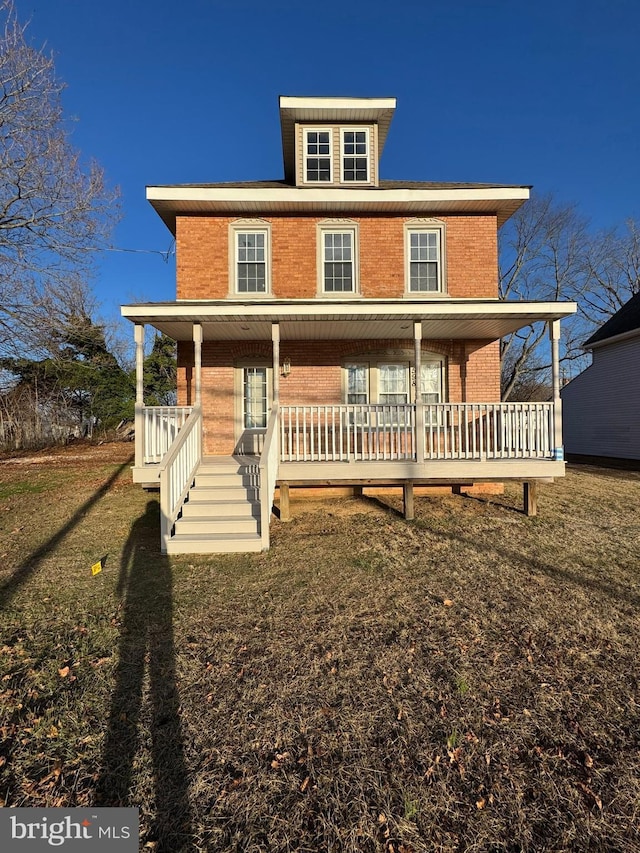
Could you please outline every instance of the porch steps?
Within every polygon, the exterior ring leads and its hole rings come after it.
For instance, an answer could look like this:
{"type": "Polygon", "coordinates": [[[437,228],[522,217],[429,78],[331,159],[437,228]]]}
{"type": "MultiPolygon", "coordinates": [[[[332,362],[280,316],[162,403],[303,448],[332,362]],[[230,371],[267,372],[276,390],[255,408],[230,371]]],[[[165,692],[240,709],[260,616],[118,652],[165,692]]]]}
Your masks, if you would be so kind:
{"type": "Polygon", "coordinates": [[[257,461],[252,458],[245,460],[232,457],[204,458],[196,474],[194,486],[190,490],[179,517],[176,521],[173,534],[166,546],[167,554],[185,553],[200,554],[257,552],[261,550],[260,513],[257,461]]]}

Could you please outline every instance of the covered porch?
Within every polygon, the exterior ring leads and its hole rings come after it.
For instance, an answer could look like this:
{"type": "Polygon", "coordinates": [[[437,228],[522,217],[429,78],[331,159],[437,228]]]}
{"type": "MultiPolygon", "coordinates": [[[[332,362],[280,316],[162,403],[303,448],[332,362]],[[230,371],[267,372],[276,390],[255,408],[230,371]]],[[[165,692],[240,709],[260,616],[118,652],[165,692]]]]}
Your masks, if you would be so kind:
{"type": "MultiPolygon", "coordinates": [[[[269,393],[263,428],[255,431],[255,441],[249,453],[256,457],[255,469],[262,514],[261,537],[268,547],[268,527],[274,493],[278,485],[283,496],[290,486],[341,484],[464,484],[518,479],[528,482],[564,475],[559,362],[560,319],[575,312],[575,304],[507,302],[495,300],[382,301],[354,300],[299,302],[258,301],[244,302],[226,301],[124,306],[122,314],[135,324],[137,379],[134,481],[147,485],[160,485],[167,531],[175,521],[207,449],[203,446],[203,345],[213,341],[218,348],[261,345],[269,350],[269,393]],[[502,403],[495,400],[477,400],[465,382],[466,364],[461,362],[459,400],[426,403],[417,378],[422,376],[423,340],[463,344],[468,359],[477,350],[524,326],[542,321],[548,324],[553,384],[552,400],[532,403],[502,403]],[[290,360],[281,358],[281,343],[365,341],[390,341],[401,342],[409,356],[411,386],[405,403],[313,403],[314,395],[293,402],[280,392],[291,368],[290,360]],[[187,405],[171,407],[146,407],[143,392],[144,329],[147,324],[190,346],[192,355],[187,405]]],[[[217,429],[216,411],[206,410],[206,431],[217,429]]]]}

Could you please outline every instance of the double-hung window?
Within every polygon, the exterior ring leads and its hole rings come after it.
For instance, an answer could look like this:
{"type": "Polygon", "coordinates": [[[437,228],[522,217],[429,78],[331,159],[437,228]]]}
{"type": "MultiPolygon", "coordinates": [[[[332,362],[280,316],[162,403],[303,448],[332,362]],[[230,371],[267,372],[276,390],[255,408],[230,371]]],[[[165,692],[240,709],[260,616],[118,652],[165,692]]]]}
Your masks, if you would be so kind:
{"type": "Polygon", "coordinates": [[[408,369],[406,364],[380,364],[378,367],[378,399],[380,404],[391,405],[403,405],[409,403],[409,392],[408,369]]]}
{"type": "Polygon", "coordinates": [[[443,227],[411,226],[406,227],[406,242],[405,246],[406,266],[406,289],[409,294],[423,294],[443,292],[445,290],[443,265],[443,241],[444,231],[443,227]]]}
{"type": "Polygon", "coordinates": [[[234,295],[253,295],[268,294],[270,290],[270,224],[259,221],[253,222],[249,220],[232,223],[230,229],[230,275],[231,285],[230,292],[234,295]]]}
{"type": "Polygon", "coordinates": [[[358,272],[357,257],[357,229],[355,225],[347,227],[321,224],[318,233],[319,250],[318,254],[319,286],[320,293],[327,295],[355,294],[358,289],[357,276],[358,272]]]}
{"type": "Polygon", "coordinates": [[[332,133],[330,129],[306,129],[304,133],[304,168],[305,182],[313,183],[320,182],[332,182],[332,133]]]}
{"type": "Polygon", "coordinates": [[[370,170],[370,153],[369,130],[365,128],[359,129],[341,129],[341,169],[343,182],[368,182],[370,170]]]}
{"type": "Polygon", "coordinates": [[[347,404],[368,404],[369,400],[369,369],[368,364],[348,364],[345,366],[347,377],[347,404]]]}

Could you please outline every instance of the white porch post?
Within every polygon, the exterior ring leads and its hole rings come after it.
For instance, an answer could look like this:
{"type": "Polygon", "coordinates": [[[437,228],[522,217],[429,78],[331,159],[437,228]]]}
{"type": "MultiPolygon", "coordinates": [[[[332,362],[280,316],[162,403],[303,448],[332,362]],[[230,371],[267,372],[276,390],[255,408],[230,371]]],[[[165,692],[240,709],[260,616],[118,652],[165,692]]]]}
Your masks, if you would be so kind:
{"type": "Polygon", "coordinates": [[[416,457],[416,462],[419,464],[424,462],[425,458],[425,443],[424,410],[421,395],[421,356],[422,334],[422,321],[414,321],[414,359],[415,381],[415,394],[414,401],[415,405],[416,457]]]}
{"type": "Polygon", "coordinates": [[[272,322],[272,329],[273,363],[273,404],[275,405],[279,404],[280,370],[280,331],[278,322],[272,322]]]}
{"type": "Polygon", "coordinates": [[[560,394],[559,344],[560,342],[560,320],[549,321],[549,332],[551,344],[552,366],[553,408],[553,418],[554,458],[557,460],[564,460],[564,455],[562,433],[562,402],[560,394]]]}
{"type": "Polygon", "coordinates": [[[136,351],[136,397],[134,411],[135,458],[134,462],[135,468],[142,468],[144,464],[144,446],[145,442],[144,431],[144,351],[145,325],[137,322],[134,327],[134,336],[136,351]]]}
{"type": "Polygon", "coordinates": [[[201,406],[202,388],[202,351],[203,329],[201,324],[195,323],[193,327],[194,355],[195,389],[195,398],[194,402],[196,406],[201,406]]]}

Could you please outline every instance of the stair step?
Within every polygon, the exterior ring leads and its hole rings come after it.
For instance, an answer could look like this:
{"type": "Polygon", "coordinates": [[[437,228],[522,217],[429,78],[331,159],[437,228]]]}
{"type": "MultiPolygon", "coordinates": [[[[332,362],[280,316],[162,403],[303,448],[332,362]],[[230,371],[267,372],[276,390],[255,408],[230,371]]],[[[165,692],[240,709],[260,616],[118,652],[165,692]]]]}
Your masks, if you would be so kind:
{"type": "Polygon", "coordinates": [[[200,469],[196,472],[195,481],[196,486],[217,487],[241,485],[245,487],[256,487],[259,479],[258,474],[253,474],[233,472],[212,472],[214,471],[204,472],[200,469]]]}
{"type": "Polygon", "coordinates": [[[218,487],[200,486],[196,485],[190,492],[190,496],[189,500],[204,501],[232,501],[243,500],[251,502],[257,502],[259,493],[257,489],[240,485],[236,486],[224,486],[218,487]]]}
{"type": "Polygon", "coordinates": [[[240,517],[242,516],[220,518],[202,517],[183,517],[175,522],[175,535],[180,536],[184,534],[217,534],[258,533],[258,520],[252,517],[240,517]]]}
{"type": "Polygon", "coordinates": [[[260,551],[262,547],[261,537],[257,534],[220,534],[212,536],[207,536],[195,534],[185,534],[178,536],[174,536],[166,543],[166,553],[171,554],[247,553],[260,551]]]}
{"type": "Polygon", "coordinates": [[[247,517],[260,518],[260,503],[246,500],[198,500],[196,493],[192,492],[189,501],[184,504],[182,510],[182,518],[192,518],[196,517],[219,518],[232,516],[237,517],[247,517]]]}

